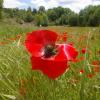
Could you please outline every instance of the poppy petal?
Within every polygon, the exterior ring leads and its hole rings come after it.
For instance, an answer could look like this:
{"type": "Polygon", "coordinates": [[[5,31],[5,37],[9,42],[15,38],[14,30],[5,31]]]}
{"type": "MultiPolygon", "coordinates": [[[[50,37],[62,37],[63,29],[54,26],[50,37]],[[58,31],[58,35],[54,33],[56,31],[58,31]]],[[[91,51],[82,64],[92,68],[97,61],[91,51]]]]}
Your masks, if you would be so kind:
{"type": "Polygon", "coordinates": [[[26,46],[28,50],[29,51],[30,51],[33,56],[41,56],[42,54],[42,50],[43,46],[40,44],[36,44],[30,45],[32,44],[28,42],[27,44],[26,42],[26,46]]]}
{"type": "Polygon", "coordinates": [[[82,48],[82,51],[81,49],[82,54],[85,54],[86,52],[86,48],[82,48]]]}
{"type": "Polygon", "coordinates": [[[34,48],[35,48],[34,45],[35,43],[35,47],[37,43],[37,45],[41,44],[41,46],[43,46],[47,44],[55,44],[55,42],[57,38],[58,35],[54,32],[47,30],[38,30],[36,31],[31,32],[33,33],[28,33],[27,36],[27,38],[25,42],[26,47],[30,53],[33,53],[34,51],[33,47],[34,48]]]}
{"type": "Polygon", "coordinates": [[[44,57],[44,59],[40,57],[34,57],[33,55],[31,59],[32,63],[32,69],[35,70],[40,70],[41,71],[50,78],[53,79],[54,79],[58,77],[63,74],[66,70],[67,68],[68,70],[67,61],[63,60],[59,60],[54,58],[55,57],[46,59],[44,57]]]}
{"type": "Polygon", "coordinates": [[[63,52],[64,52],[67,58],[67,59],[72,61],[73,60],[77,57],[78,53],[74,47],[72,45],[68,44],[59,44],[57,45],[61,48],[63,48],[63,52]]]}

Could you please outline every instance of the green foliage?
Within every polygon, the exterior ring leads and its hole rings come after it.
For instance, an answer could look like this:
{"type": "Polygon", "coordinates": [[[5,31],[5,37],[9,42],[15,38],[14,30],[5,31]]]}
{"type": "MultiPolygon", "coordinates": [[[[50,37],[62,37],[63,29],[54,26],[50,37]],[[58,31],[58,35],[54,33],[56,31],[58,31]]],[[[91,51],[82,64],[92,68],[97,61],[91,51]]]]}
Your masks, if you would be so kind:
{"type": "Polygon", "coordinates": [[[98,9],[100,8],[96,9],[92,16],[88,16],[90,17],[88,21],[88,24],[92,26],[99,26],[100,24],[100,9],[98,9]]]}
{"type": "Polygon", "coordinates": [[[60,18],[64,13],[64,8],[60,7],[56,7],[58,8],[54,8],[55,13],[56,11],[57,18],[60,18]]]}
{"type": "Polygon", "coordinates": [[[2,14],[3,4],[3,0],[0,0],[0,20],[2,18],[2,14]]]}
{"type": "Polygon", "coordinates": [[[74,14],[72,15],[70,15],[69,18],[69,25],[73,26],[77,26],[78,24],[78,15],[74,14]]]}
{"type": "Polygon", "coordinates": [[[36,25],[39,26],[48,26],[48,18],[46,14],[44,13],[39,13],[41,14],[37,14],[35,17],[36,25]]]}
{"type": "Polygon", "coordinates": [[[33,17],[32,12],[28,11],[25,13],[24,20],[26,22],[32,22],[33,21],[33,17]]]}
{"type": "Polygon", "coordinates": [[[22,24],[25,22],[21,19],[22,18],[17,17],[16,20],[17,23],[22,24]]]}
{"type": "MultiPolygon", "coordinates": [[[[19,16],[19,11],[20,12],[22,12],[22,10],[20,10],[17,8],[3,8],[3,14],[4,18],[14,18],[19,16]]],[[[21,14],[23,13],[20,13],[21,14]]]]}
{"type": "MultiPolygon", "coordinates": [[[[40,26],[40,25],[44,26],[51,25],[62,25],[79,26],[99,26],[100,24],[100,5],[96,6],[90,6],[92,5],[88,6],[79,12],[78,14],[72,11],[68,8],[58,7],[46,10],[44,6],[40,6],[38,10],[34,8],[32,10],[31,7],[28,7],[27,10],[23,9],[13,8],[14,9],[8,8],[4,8],[3,11],[3,17],[6,18],[10,18],[17,19],[15,20],[19,23],[23,21],[24,22],[32,22],[32,21],[37,24],[36,25],[40,26]]],[[[0,9],[0,13],[1,15],[1,11],[0,9]]]]}
{"type": "Polygon", "coordinates": [[[82,26],[98,26],[100,23],[100,5],[96,6],[89,6],[84,9],[80,11],[79,16],[79,25],[82,26]]]}
{"type": "Polygon", "coordinates": [[[60,19],[60,23],[58,24],[63,25],[67,25],[68,23],[68,18],[67,14],[63,14],[65,15],[61,15],[60,19]]]}
{"type": "Polygon", "coordinates": [[[55,22],[56,25],[64,25],[68,24],[68,16],[73,13],[70,9],[66,8],[58,7],[57,8],[49,9],[47,12],[48,17],[50,21],[51,22],[55,22]]]}
{"type": "Polygon", "coordinates": [[[32,12],[32,11],[31,7],[28,7],[27,10],[27,12],[32,12]]]}
{"type": "Polygon", "coordinates": [[[41,13],[45,12],[45,7],[44,6],[40,6],[38,12],[41,13]]]}
{"type": "Polygon", "coordinates": [[[55,21],[57,17],[56,13],[53,9],[49,9],[47,12],[48,17],[50,21],[55,21]]]}
{"type": "Polygon", "coordinates": [[[33,8],[33,12],[32,10],[33,15],[37,14],[37,9],[33,8]]]}

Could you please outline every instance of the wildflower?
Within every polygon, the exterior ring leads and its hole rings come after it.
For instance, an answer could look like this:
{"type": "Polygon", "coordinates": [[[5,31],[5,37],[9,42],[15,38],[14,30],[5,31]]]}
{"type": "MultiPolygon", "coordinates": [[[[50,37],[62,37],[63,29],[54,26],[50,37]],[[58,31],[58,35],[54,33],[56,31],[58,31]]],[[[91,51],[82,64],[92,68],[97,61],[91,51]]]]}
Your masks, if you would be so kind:
{"type": "Polygon", "coordinates": [[[93,63],[91,64],[96,65],[100,65],[100,60],[96,60],[91,62],[93,63]]]}
{"type": "Polygon", "coordinates": [[[78,53],[74,47],[68,44],[55,44],[55,43],[57,39],[57,35],[58,37],[57,33],[47,30],[36,30],[38,31],[33,31],[33,32],[28,34],[27,37],[27,38],[25,42],[26,47],[31,54],[32,69],[35,70],[39,70],[41,71],[50,78],[54,79],[58,77],[64,73],[68,68],[68,65],[67,64],[69,60],[71,61],[75,59],[78,54],[78,53]]]}
{"type": "Polygon", "coordinates": [[[84,57],[83,56],[79,58],[73,60],[73,62],[77,62],[76,63],[84,60],[84,57]]]}
{"type": "Polygon", "coordinates": [[[26,89],[23,87],[22,86],[19,90],[20,94],[22,95],[26,95],[26,89]]]}
{"type": "Polygon", "coordinates": [[[21,80],[21,86],[24,86],[25,84],[25,80],[21,80]]]}
{"type": "Polygon", "coordinates": [[[98,52],[100,55],[100,50],[98,52]]]}
{"type": "Polygon", "coordinates": [[[75,44],[72,42],[68,43],[73,46],[75,44]]]}
{"type": "Polygon", "coordinates": [[[57,37],[57,41],[61,41],[62,35],[58,35],[57,37]]]}
{"type": "Polygon", "coordinates": [[[67,40],[67,33],[63,33],[63,34],[62,38],[65,43],[67,40]]]}
{"type": "Polygon", "coordinates": [[[21,35],[17,35],[16,38],[17,39],[21,38],[21,35]]]}
{"type": "Polygon", "coordinates": [[[25,85],[27,82],[27,80],[23,79],[21,79],[20,82],[20,86],[19,91],[21,95],[26,95],[26,90],[25,85]]]}
{"type": "Polygon", "coordinates": [[[90,73],[86,76],[89,78],[93,78],[94,75],[90,73]]]}
{"type": "Polygon", "coordinates": [[[82,69],[80,70],[80,74],[84,74],[85,71],[82,69]]]}
{"type": "Polygon", "coordinates": [[[0,46],[3,45],[8,44],[8,42],[0,42],[0,46]]]}
{"type": "Polygon", "coordinates": [[[81,50],[82,54],[85,54],[86,52],[86,48],[84,48],[81,50]]]}
{"type": "Polygon", "coordinates": [[[100,72],[100,66],[95,66],[93,69],[94,72],[100,72]]]}

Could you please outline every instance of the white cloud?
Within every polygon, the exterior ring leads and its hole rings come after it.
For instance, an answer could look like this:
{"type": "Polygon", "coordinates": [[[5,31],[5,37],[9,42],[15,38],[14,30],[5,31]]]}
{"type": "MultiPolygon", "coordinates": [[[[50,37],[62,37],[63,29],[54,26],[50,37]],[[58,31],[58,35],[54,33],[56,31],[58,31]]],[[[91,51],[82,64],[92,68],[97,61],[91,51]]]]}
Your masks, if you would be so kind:
{"type": "Polygon", "coordinates": [[[14,8],[24,6],[26,6],[26,3],[22,3],[17,0],[4,0],[4,7],[7,8],[14,8]]]}
{"type": "Polygon", "coordinates": [[[77,0],[76,2],[68,4],[63,5],[63,7],[67,7],[71,9],[76,12],[77,12],[81,11],[79,10],[82,9],[91,4],[92,4],[92,1],[90,0],[77,0]]]}
{"type": "Polygon", "coordinates": [[[96,5],[100,4],[100,0],[25,0],[25,1],[23,0],[4,0],[4,7],[9,8],[17,8],[15,7],[22,8],[27,8],[29,6],[37,8],[39,8],[39,6],[43,6],[47,9],[60,6],[65,7],[67,7],[76,12],[78,12],[82,9],[83,9],[87,6],[93,4],[91,5],[96,5]],[[27,1],[27,3],[25,2],[26,1],[27,1]]]}
{"type": "Polygon", "coordinates": [[[46,9],[55,7],[59,6],[59,3],[55,0],[47,0],[49,1],[41,0],[31,0],[31,3],[36,6],[37,9],[39,6],[45,6],[46,9]]]}
{"type": "Polygon", "coordinates": [[[95,0],[97,1],[93,1],[93,5],[98,5],[99,4],[100,6],[100,0],[95,0]]]}
{"type": "Polygon", "coordinates": [[[59,6],[67,7],[71,9],[76,12],[80,12],[79,11],[87,6],[93,4],[91,5],[96,5],[100,4],[100,0],[31,0],[31,3],[35,5],[37,8],[42,5],[43,7],[44,5],[46,9],[59,6]]]}

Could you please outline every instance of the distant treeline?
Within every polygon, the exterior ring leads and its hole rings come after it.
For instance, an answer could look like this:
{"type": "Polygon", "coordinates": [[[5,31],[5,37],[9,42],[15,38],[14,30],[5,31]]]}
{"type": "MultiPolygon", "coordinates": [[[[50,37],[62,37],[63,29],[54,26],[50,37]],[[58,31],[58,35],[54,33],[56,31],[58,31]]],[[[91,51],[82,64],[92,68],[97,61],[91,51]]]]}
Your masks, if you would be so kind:
{"type": "Polygon", "coordinates": [[[82,10],[78,13],[76,13],[70,9],[68,8],[58,7],[46,10],[44,6],[40,6],[38,10],[34,8],[32,9],[30,6],[27,10],[23,9],[13,8],[15,9],[7,8],[3,8],[2,11],[2,18],[12,18],[16,20],[16,22],[20,23],[21,24],[25,23],[25,22],[29,23],[33,23],[34,25],[41,26],[56,25],[60,25],[77,26],[99,26],[100,24],[100,5],[96,6],[93,6],[91,5],[87,7],[82,10]]]}

